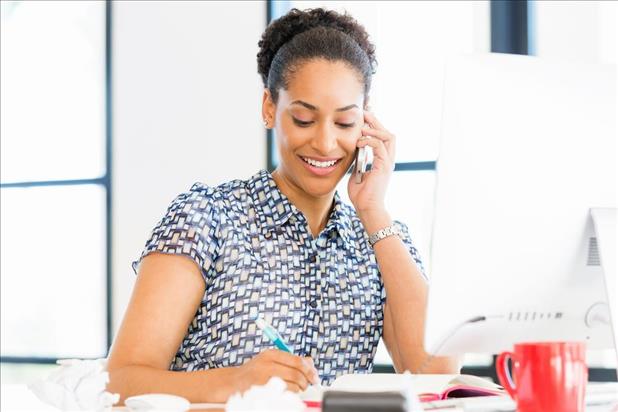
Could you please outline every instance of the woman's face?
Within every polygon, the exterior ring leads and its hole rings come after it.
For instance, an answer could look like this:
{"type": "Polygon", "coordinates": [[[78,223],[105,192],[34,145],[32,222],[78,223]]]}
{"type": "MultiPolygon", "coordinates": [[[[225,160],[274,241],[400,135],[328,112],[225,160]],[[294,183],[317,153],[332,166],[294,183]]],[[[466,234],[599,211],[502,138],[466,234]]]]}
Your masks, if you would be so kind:
{"type": "Polygon", "coordinates": [[[356,149],[356,143],[360,136],[364,118],[364,86],[359,77],[358,73],[341,62],[332,62],[322,59],[315,59],[304,64],[293,74],[287,90],[280,89],[278,102],[275,108],[266,89],[264,97],[264,116],[275,129],[280,162],[277,172],[285,181],[311,197],[320,197],[331,194],[354,160],[356,149]]]}

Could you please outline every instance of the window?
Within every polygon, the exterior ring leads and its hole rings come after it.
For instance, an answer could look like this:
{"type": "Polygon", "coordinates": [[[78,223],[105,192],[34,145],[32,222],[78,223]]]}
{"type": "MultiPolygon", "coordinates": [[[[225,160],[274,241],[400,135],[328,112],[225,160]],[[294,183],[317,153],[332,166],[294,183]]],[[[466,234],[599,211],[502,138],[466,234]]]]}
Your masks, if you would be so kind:
{"type": "Polygon", "coordinates": [[[109,344],[108,281],[108,259],[110,186],[107,90],[107,17],[109,5],[105,2],[57,2],[3,1],[1,5],[1,170],[0,179],[1,219],[1,333],[2,361],[52,362],[65,357],[92,358],[105,356],[109,344]]]}
{"type": "Polygon", "coordinates": [[[535,22],[535,28],[532,32],[536,44],[532,54],[542,57],[557,59],[586,61],[591,63],[616,64],[616,52],[618,47],[616,25],[618,21],[618,3],[601,1],[557,1],[553,2],[535,1],[531,6],[535,22]]]}

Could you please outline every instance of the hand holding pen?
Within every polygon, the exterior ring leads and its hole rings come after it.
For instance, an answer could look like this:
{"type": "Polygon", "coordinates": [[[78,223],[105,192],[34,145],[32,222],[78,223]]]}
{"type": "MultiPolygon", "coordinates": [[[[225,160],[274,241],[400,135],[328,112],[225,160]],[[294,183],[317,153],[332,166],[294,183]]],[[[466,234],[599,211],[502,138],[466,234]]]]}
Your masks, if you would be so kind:
{"type": "Polygon", "coordinates": [[[311,358],[294,355],[275,329],[260,318],[258,326],[263,332],[279,349],[268,349],[260,353],[252,359],[239,367],[239,383],[243,390],[247,389],[252,385],[265,385],[271,377],[278,376],[286,382],[288,389],[294,392],[304,391],[311,384],[319,384],[319,376],[311,358]]]}

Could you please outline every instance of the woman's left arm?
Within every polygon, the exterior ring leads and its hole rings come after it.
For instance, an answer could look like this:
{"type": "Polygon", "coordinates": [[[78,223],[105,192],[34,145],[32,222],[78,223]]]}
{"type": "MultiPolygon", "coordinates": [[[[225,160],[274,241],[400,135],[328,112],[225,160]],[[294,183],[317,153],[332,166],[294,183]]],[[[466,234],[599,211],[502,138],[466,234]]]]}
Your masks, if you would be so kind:
{"type": "MultiPolygon", "coordinates": [[[[404,242],[397,236],[390,236],[377,242],[374,246],[374,251],[386,291],[387,298],[384,310],[384,330],[383,335],[385,343],[393,360],[396,371],[401,372],[408,370],[414,373],[460,373],[457,359],[446,357],[436,357],[426,363],[428,354],[423,345],[427,299],[427,284],[404,242]],[[422,372],[418,369],[423,367],[422,372]]],[[[376,216],[367,215],[361,218],[368,233],[374,233],[380,229],[390,225],[393,221],[384,213],[376,216]]]]}
{"type": "MultiPolygon", "coordinates": [[[[403,240],[397,236],[390,236],[375,243],[374,251],[386,291],[387,298],[384,310],[384,340],[398,372],[408,370],[414,373],[459,373],[458,359],[438,356],[427,363],[428,354],[423,346],[425,317],[427,302],[427,284],[403,240]],[[417,371],[422,365],[423,371],[417,371]]],[[[394,167],[395,151],[395,137],[382,126],[372,113],[365,111],[365,121],[367,125],[362,130],[363,137],[357,143],[358,147],[370,146],[373,150],[374,158],[371,170],[363,178],[363,183],[357,184],[353,173],[348,184],[349,196],[368,234],[372,234],[394,223],[384,207],[384,199],[387,185],[394,167]]]]}

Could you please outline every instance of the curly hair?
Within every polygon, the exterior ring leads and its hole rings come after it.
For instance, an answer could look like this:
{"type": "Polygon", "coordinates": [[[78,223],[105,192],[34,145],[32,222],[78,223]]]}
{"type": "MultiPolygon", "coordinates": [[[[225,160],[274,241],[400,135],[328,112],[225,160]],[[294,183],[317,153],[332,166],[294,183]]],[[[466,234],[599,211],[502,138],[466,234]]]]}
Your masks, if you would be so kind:
{"type": "Polygon", "coordinates": [[[293,73],[305,62],[312,59],[321,58],[331,61],[342,61],[357,71],[360,80],[364,85],[364,93],[366,102],[377,63],[375,56],[375,47],[369,40],[368,32],[347,12],[343,14],[321,8],[301,10],[294,8],[285,15],[271,22],[263,33],[258,45],[260,49],[257,55],[258,69],[265,88],[269,89],[274,103],[278,102],[278,92],[281,87],[287,89],[293,73]]]}

